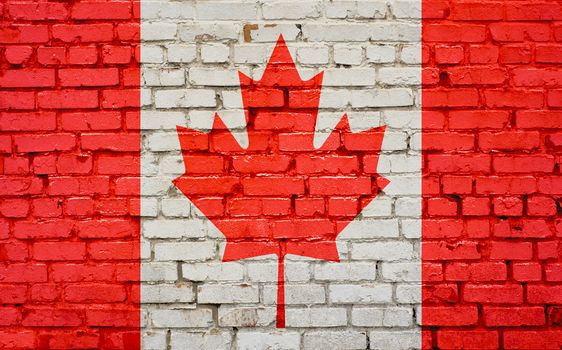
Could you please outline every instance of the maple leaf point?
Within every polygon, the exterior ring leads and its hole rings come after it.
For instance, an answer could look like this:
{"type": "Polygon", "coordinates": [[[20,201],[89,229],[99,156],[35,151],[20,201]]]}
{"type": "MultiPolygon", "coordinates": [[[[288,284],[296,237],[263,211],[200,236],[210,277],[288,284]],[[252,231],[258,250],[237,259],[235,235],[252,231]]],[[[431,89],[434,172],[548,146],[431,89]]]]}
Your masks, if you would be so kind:
{"type": "Polygon", "coordinates": [[[322,84],[323,72],[306,81],[301,79],[284,39],[280,36],[261,79],[257,82],[239,71],[239,77],[249,143],[247,148],[242,148],[216,113],[211,132],[204,132],[177,126],[186,172],[174,181],[175,186],[221,231],[227,241],[222,261],[231,261],[272,254],[278,255],[278,280],[277,327],[285,327],[284,276],[284,257],[291,254],[332,261],[340,261],[335,239],[388,182],[376,172],[385,126],[361,132],[351,132],[346,113],[319,149],[314,146],[315,129],[322,84]]]}

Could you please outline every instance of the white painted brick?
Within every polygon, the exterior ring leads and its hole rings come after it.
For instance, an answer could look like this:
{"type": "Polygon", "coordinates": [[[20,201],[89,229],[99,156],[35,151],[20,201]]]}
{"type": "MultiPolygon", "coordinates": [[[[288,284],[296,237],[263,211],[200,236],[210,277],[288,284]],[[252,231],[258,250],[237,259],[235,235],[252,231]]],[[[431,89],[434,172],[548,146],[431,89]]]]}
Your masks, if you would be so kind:
{"type": "Polygon", "coordinates": [[[149,86],[180,86],[185,84],[185,71],[178,69],[163,69],[145,69],[142,73],[142,77],[144,85],[149,86]]]}
{"type": "Polygon", "coordinates": [[[346,285],[337,285],[333,284],[329,286],[329,299],[332,303],[357,304],[387,303],[392,301],[392,285],[388,284],[375,284],[353,285],[350,284],[346,285]]]}
{"type": "MultiPolygon", "coordinates": [[[[159,129],[176,130],[177,125],[183,126],[187,124],[186,112],[181,111],[147,111],[143,112],[143,116],[141,120],[141,128],[144,130],[155,130],[159,129]]],[[[152,155],[147,155],[148,158],[152,155]]]]}
{"type": "Polygon", "coordinates": [[[397,199],[395,205],[395,212],[397,216],[406,217],[419,217],[421,214],[421,200],[418,198],[403,197],[397,199]]]}
{"type": "Polygon", "coordinates": [[[357,7],[357,1],[329,1],[325,3],[325,12],[327,18],[336,18],[341,19],[348,18],[352,18],[355,16],[357,7]]]}
{"type": "Polygon", "coordinates": [[[151,320],[155,328],[202,328],[212,326],[213,324],[212,310],[200,308],[198,309],[158,309],[150,311],[151,320]]]}
{"type": "Polygon", "coordinates": [[[196,3],[197,18],[201,20],[211,20],[215,21],[226,20],[247,20],[256,19],[257,15],[257,2],[231,1],[226,2],[222,1],[205,1],[196,3]]]}
{"type": "MultiPolygon", "coordinates": [[[[362,62],[363,58],[363,48],[360,46],[354,46],[348,45],[338,44],[334,46],[334,60],[336,64],[353,65],[358,65],[362,62]]],[[[346,83],[341,85],[347,85],[346,83]]]]}
{"type": "Polygon", "coordinates": [[[409,68],[403,67],[399,68],[389,67],[382,67],[378,71],[377,81],[384,84],[391,85],[417,85],[421,84],[421,73],[419,68],[409,68]]]}
{"type": "Polygon", "coordinates": [[[234,48],[234,63],[243,63],[247,64],[248,63],[253,64],[264,63],[266,59],[266,48],[261,45],[235,45],[234,48]]]}
{"type": "Polygon", "coordinates": [[[197,55],[196,45],[171,44],[166,46],[167,52],[168,62],[173,63],[189,63],[194,61],[197,55]]]}
{"type": "Polygon", "coordinates": [[[229,57],[230,48],[226,45],[218,43],[212,44],[206,44],[201,46],[201,58],[204,63],[222,63],[227,61],[229,57]]]}
{"type": "MultiPolygon", "coordinates": [[[[304,284],[300,285],[294,284],[285,284],[285,303],[291,305],[303,305],[320,304],[325,303],[326,299],[324,286],[315,284],[304,284]]],[[[263,295],[262,302],[266,305],[277,304],[277,286],[263,286],[263,295]]]]}
{"type": "Polygon", "coordinates": [[[142,224],[142,235],[146,238],[173,238],[177,239],[184,238],[201,238],[206,236],[206,226],[203,221],[195,219],[188,220],[170,219],[158,219],[156,220],[144,220],[142,224]]]}
{"type": "Polygon", "coordinates": [[[228,332],[213,329],[205,333],[182,332],[174,330],[171,333],[170,344],[172,350],[230,350],[232,345],[232,335],[228,332]]]}
{"type": "Polygon", "coordinates": [[[400,303],[406,304],[421,303],[421,284],[412,284],[408,285],[400,284],[396,288],[396,300],[400,303]]]}
{"type": "Polygon", "coordinates": [[[413,257],[413,245],[408,242],[388,241],[386,242],[353,243],[352,244],[351,257],[355,260],[375,260],[392,261],[410,259],[413,257]]]}
{"type": "Polygon", "coordinates": [[[152,96],[151,91],[150,89],[142,88],[140,89],[140,93],[141,107],[144,107],[152,105],[153,101],[152,100],[152,96]]]}
{"type": "Polygon", "coordinates": [[[401,154],[394,154],[390,157],[391,172],[396,173],[419,173],[421,166],[421,155],[401,154]]]}
{"type": "MultiPolygon", "coordinates": [[[[145,1],[141,2],[141,19],[180,19],[184,20],[189,19],[193,19],[195,15],[195,10],[192,3],[179,2],[157,1],[152,0],[150,1],[145,1]]],[[[143,29],[145,23],[143,21],[143,29]]],[[[143,30],[143,36],[144,34],[144,28],[143,30]]]]}
{"type": "Polygon", "coordinates": [[[159,152],[174,151],[179,149],[179,142],[177,132],[171,131],[166,132],[157,132],[147,136],[145,140],[148,149],[154,152],[159,152]]]}
{"type": "Polygon", "coordinates": [[[285,1],[269,1],[262,4],[262,15],[264,19],[293,19],[316,18],[320,16],[321,3],[318,1],[308,1],[304,2],[299,0],[285,1]]]}
{"type": "Polygon", "coordinates": [[[216,254],[216,247],[214,242],[208,241],[204,241],[202,242],[185,242],[163,243],[157,243],[154,245],[155,259],[158,261],[202,261],[210,259],[216,254]]]}
{"type": "Polygon", "coordinates": [[[345,69],[341,68],[339,69],[326,69],[324,72],[323,86],[373,86],[376,82],[376,73],[375,69],[369,68],[351,68],[345,69]]]}
{"type": "Polygon", "coordinates": [[[165,282],[174,281],[178,279],[177,269],[177,265],[174,263],[150,262],[152,263],[145,263],[141,264],[141,281],[146,281],[150,282],[157,281],[165,282]]]}
{"type": "MultiPolygon", "coordinates": [[[[257,28],[252,28],[249,32],[249,37],[251,42],[265,42],[274,43],[278,40],[280,35],[282,35],[285,41],[288,42],[295,41],[301,32],[300,28],[295,24],[283,23],[279,23],[273,24],[267,23],[269,24],[256,24],[257,28]]],[[[289,47],[290,51],[293,48],[289,47]]]]}
{"type": "Polygon", "coordinates": [[[158,46],[154,46],[142,45],[141,48],[141,63],[163,63],[164,61],[164,51],[162,47],[158,46]]]}
{"type": "Polygon", "coordinates": [[[394,176],[392,182],[383,190],[389,195],[421,195],[421,185],[419,181],[419,177],[413,176],[394,176]]]}
{"type": "Polygon", "coordinates": [[[146,285],[142,285],[142,294],[143,303],[161,303],[165,304],[170,303],[187,303],[195,301],[195,295],[191,284],[181,283],[183,284],[168,284],[146,285]]]}
{"type": "Polygon", "coordinates": [[[375,263],[338,262],[325,262],[314,265],[314,278],[319,281],[374,281],[376,278],[376,272],[377,268],[375,263]]]}
{"type": "Polygon", "coordinates": [[[183,264],[182,272],[185,279],[192,281],[241,281],[244,276],[244,267],[240,263],[234,262],[211,262],[209,263],[191,263],[183,264]]]}
{"type": "MultiPolygon", "coordinates": [[[[160,158],[160,166],[159,170],[161,175],[173,175],[176,177],[182,175],[185,171],[184,161],[180,155],[176,155],[172,156],[171,154],[165,154],[167,155],[160,158]]],[[[179,145],[175,148],[178,149],[179,145]]],[[[172,179],[170,177],[170,182],[172,179]]]]}
{"type": "Polygon", "coordinates": [[[158,41],[173,40],[176,38],[177,30],[177,25],[173,23],[147,23],[143,25],[142,36],[142,41],[158,41]]]}
{"type": "MultiPolygon", "coordinates": [[[[255,282],[277,282],[277,277],[278,266],[277,262],[267,263],[252,261],[248,261],[246,265],[247,266],[248,276],[249,280],[255,282]]],[[[308,281],[311,275],[309,263],[290,262],[286,261],[285,264],[285,277],[287,281],[293,282],[308,281]]]]}
{"type": "Polygon", "coordinates": [[[386,350],[390,349],[397,350],[421,349],[421,332],[417,331],[386,331],[374,330],[369,333],[370,345],[370,349],[382,350],[386,350]]]}
{"type": "Polygon", "coordinates": [[[209,304],[225,304],[248,303],[257,303],[259,300],[259,290],[257,286],[243,285],[215,284],[204,284],[197,287],[197,299],[198,303],[209,304]]]}
{"type": "Polygon", "coordinates": [[[383,326],[388,327],[408,327],[412,325],[414,320],[413,319],[413,309],[404,307],[392,307],[384,309],[384,315],[383,326]]]}
{"type": "Polygon", "coordinates": [[[170,179],[156,177],[150,178],[151,177],[146,177],[141,179],[141,184],[143,195],[150,196],[161,196],[165,194],[173,185],[169,180],[170,179]]]}
{"type": "Polygon", "coordinates": [[[403,111],[384,111],[384,123],[388,126],[392,128],[401,129],[421,129],[421,122],[419,116],[419,112],[403,111]]]}
{"type": "Polygon", "coordinates": [[[413,24],[404,22],[391,22],[387,21],[385,22],[373,23],[370,27],[370,40],[375,41],[409,42],[418,42],[421,34],[421,26],[417,24],[413,24]]]}
{"type": "Polygon", "coordinates": [[[331,1],[325,2],[326,14],[326,18],[335,18],[339,19],[352,18],[384,18],[386,14],[386,5],[384,1],[331,1]]]}
{"type": "Polygon", "coordinates": [[[345,308],[329,307],[323,307],[319,308],[290,308],[286,309],[286,327],[335,327],[347,325],[347,312],[345,308]]]}
{"type": "Polygon", "coordinates": [[[209,86],[239,86],[240,82],[238,74],[238,70],[232,69],[227,69],[205,68],[195,67],[189,69],[189,79],[190,83],[194,85],[209,86]]]}
{"type": "Polygon", "coordinates": [[[231,109],[240,109],[244,108],[240,91],[232,91],[228,90],[226,91],[222,91],[221,94],[222,103],[224,108],[231,109]]]}
{"type": "Polygon", "coordinates": [[[317,45],[315,46],[311,46],[301,47],[297,49],[297,61],[302,64],[328,64],[329,60],[329,50],[328,46],[322,45],[317,45]]]}
{"type": "Polygon", "coordinates": [[[408,45],[403,47],[400,56],[400,58],[403,63],[410,64],[421,64],[421,45],[408,45]]]}
{"type": "MultiPolygon", "coordinates": [[[[413,239],[420,239],[421,237],[421,220],[417,219],[407,219],[409,220],[404,219],[403,221],[402,219],[402,233],[406,238],[413,239]]],[[[421,216],[421,212],[418,216],[418,217],[421,216]]]]}
{"type": "Polygon", "coordinates": [[[142,349],[147,350],[160,350],[166,348],[166,333],[162,331],[154,331],[150,330],[142,333],[141,337],[142,341],[142,349]]]}
{"type": "Polygon", "coordinates": [[[155,92],[155,107],[160,108],[194,107],[212,107],[216,106],[215,92],[213,90],[203,89],[180,89],[178,90],[160,90],[155,92]]]}
{"type": "Polygon", "coordinates": [[[151,255],[151,247],[150,242],[146,241],[142,241],[144,242],[141,242],[140,249],[141,249],[140,256],[141,260],[146,260],[150,259],[151,255]]]}
{"type": "Polygon", "coordinates": [[[142,197],[141,216],[144,217],[156,217],[158,214],[158,203],[157,199],[154,198],[142,197]]]}
{"type": "Polygon", "coordinates": [[[369,40],[371,36],[371,30],[369,25],[365,24],[318,24],[311,22],[302,25],[303,38],[311,42],[322,42],[327,41],[344,42],[348,42],[352,41],[357,42],[364,42],[369,40]]]}
{"type": "Polygon", "coordinates": [[[266,327],[273,324],[276,319],[276,307],[254,307],[220,306],[218,309],[218,320],[219,326],[228,327],[266,327]]]}
{"type": "Polygon", "coordinates": [[[407,282],[421,282],[421,266],[419,262],[397,263],[386,263],[386,262],[382,264],[382,274],[383,280],[390,282],[406,281],[407,282]]]}
{"type": "Polygon", "coordinates": [[[179,37],[181,41],[191,44],[196,41],[225,40],[232,39],[238,39],[241,28],[241,24],[237,22],[198,22],[193,24],[183,24],[179,26],[179,37]]]}
{"type": "Polygon", "coordinates": [[[367,336],[365,332],[355,331],[312,331],[310,332],[305,332],[303,339],[304,349],[319,349],[342,350],[362,350],[367,348],[367,336]]]}
{"type": "Polygon", "coordinates": [[[396,54],[396,50],[394,46],[386,45],[369,45],[366,49],[366,57],[369,62],[376,63],[389,63],[394,62],[396,54]]]}
{"type": "Polygon", "coordinates": [[[300,335],[298,332],[290,331],[277,331],[265,333],[266,332],[246,331],[240,331],[237,335],[237,345],[239,350],[261,350],[265,349],[288,350],[298,349],[300,342],[300,335]]]}
{"type": "Polygon", "coordinates": [[[421,19],[421,1],[417,0],[390,0],[390,7],[393,14],[396,18],[417,19],[421,19]]]}
{"type": "Polygon", "coordinates": [[[191,212],[189,203],[186,206],[186,200],[182,198],[165,198],[161,200],[161,211],[164,216],[171,217],[188,217],[191,212]]]}
{"type": "Polygon", "coordinates": [[[395,88],[391,89],[375,89],[355,90],[351,91],[351,105],[358,108],[363,107],[382,107],[405,106],[411,106],[414,102],[414,97],[411,89],[403,88],[395,88]]]}
{"type": "Polygon", "coordinates": [[[384,308],[358,307],[353,307],[351,315],[351,325],[359,327],[380,327],[383,325],[384,313],[384,308]]]}
{"type": "Polygon", "coordinates": [[[377,0],[373,1],[357,1],[357,18],[375,18],[380,19],[385,18],[387,10],[387,6],[385,0],[377,0]]]}

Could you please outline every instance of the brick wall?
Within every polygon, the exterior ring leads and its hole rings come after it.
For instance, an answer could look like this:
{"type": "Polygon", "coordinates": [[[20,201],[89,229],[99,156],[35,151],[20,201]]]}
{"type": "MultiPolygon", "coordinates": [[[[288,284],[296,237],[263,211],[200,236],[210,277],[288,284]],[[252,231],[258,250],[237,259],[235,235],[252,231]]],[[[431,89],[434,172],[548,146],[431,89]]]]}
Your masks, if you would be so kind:
{"type": "Polygon", "coordinates": [[[561,34],[562,4],[558,1],[428,1],[423,3],[423,98],[424,156],[423,301],[424,347],[455,348],[557,349],[562,346],[561,315],[562,292],[560,199],[561,193],[560,162],[562,117],[560,88],[562,84],[560,65],[562,58],[561,34]]]}
{"type": "MultiPolygon", "coordinates": [[[[420,301],[421,131],[420,93],[421,81],[421,26],[419,1],[306,1],[208,1],[198,2],[152,1],[142,3],[142,119],[143,146],[142,299],[149,321],[142,335],[146,349],[178,348],[217,349],[299,348],[392,349],[419,347],[421,340],[419,305],[420,301]],[[340,263],[289,255],[286,259],[286,330],[277,330],[275,325],[277,294],[277,257],[271,255],[229,262],[221,261],[226,241],[222,234],[171,182],[185,172],[176,125],[209,132],[216,112],[243,146],[249,144],[243,129],[245,123],[238,70],[256,80],[260,79],[281,33],[303,79],[309,79],[323,71],[323,84],[317,128],[319,145],[346,112],[354,131],[387,126],[377,171],[391,182],[364,211],[337,239],[340,263]]],[[[305,109],[292,127],[287,116],[278,116],[277,124],[264,124],[273,141],[285,133],[306,130],[315,116],[305,109]]],[[[329,202],[309,202],[302,196],[289,211],[300,220],[318,220],[329,216],[329,202]]],[[[192,157],[185,165],[192,176],[213,177],[214,171],[222,171],[221,154],[214,154],[207,164],[192,157]]],[[[225,215],[242,219],[253,215],[240,216],[230,199],[219,197],[213,215],[225,215]]],[[[337,152],[328,153],[316,159],[325,165],[319,174],[330,176],[337,152]]],[[[256,106],[255,114],[281,105],[273,94],[256,106]]],[[[280,203],[292,200],[272,182],[266,189],[280,203]]],[[[253,168],[241,169],[234,164],[232,172],[260,172],[253,168]]],[[[286,153],[292,163],[286,171],[294,175],[294,154],[286,153]]],[[[343,165],[338,176],[351,171],[343,165]]],[[[276,147],[274,142],[263,153],[267,153],[276,147]]],[[[268,176],[279,176],[270,167],[268,176]]]]}
{"type": "Polygon", "coordinates": [[[3,1],[0,5],[2,21],[0,28],[0,336],[0,348],[58,349],[81,348],[118,349],[138,347],[139,335],[138,281],[139,277],[139,146],[138,107],[139,65],[135,51],[139,37],[138,7],[127,1],[106,3],[3,1]]]}

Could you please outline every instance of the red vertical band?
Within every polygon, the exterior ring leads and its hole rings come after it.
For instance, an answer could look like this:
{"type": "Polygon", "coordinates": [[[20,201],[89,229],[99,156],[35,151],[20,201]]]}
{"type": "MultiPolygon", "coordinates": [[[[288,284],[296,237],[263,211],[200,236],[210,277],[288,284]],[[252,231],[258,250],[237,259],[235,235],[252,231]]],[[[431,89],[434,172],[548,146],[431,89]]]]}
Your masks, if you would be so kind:
{"type": "Polygon", "coordinates": [[[1,64],[0,91],[0,348],[64,349],[69,348],[134,349],[140,347],[139,276],[140,157],[139,110],[140,106],[138,48],[140,28],[138,3],[130,1],[82,2],[10,1],[0,4],[3,21],[0,27],[1,64]]]}
{"type": "Polygon", "coordinates": [[[424,348],[504,349],[559,349],[562,345],[562,223],[560,219],[562,139],[562,4],[558,1],[499,1],[423,0],[423,172],[424,219],[422,248],[423,264],[423,302],[424,348]]]}

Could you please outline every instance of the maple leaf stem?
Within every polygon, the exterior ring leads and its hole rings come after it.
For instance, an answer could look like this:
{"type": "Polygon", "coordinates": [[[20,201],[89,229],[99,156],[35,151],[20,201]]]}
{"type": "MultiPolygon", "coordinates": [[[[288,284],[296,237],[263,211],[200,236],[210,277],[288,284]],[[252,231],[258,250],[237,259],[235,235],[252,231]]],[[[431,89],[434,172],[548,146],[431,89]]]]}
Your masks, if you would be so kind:
{"type": "Polygon", "coordinates": [[[278,260],[278,278],[277,301],[277,307],[276,328],[285,328],[285,287],[284,289],[285,279],[284,263],[285,255],[285,244],[281,243],[280,252],[278,260]]]}

